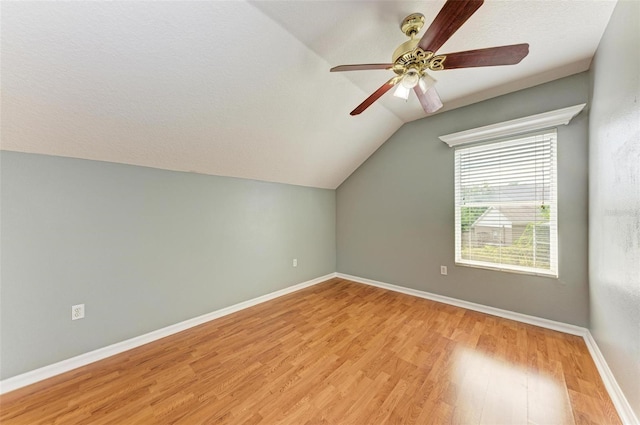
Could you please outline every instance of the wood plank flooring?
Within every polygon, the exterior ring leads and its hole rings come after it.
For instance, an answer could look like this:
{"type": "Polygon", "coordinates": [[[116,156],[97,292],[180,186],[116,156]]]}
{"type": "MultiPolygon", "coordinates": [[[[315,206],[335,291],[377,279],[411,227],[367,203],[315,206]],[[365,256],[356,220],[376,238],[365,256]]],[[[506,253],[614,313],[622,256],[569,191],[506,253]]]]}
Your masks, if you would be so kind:
{"type": "Polygon", "coordinates": [[[216,320],[150,344],[15,391],[0,397],[0,424],[20,424],[424,424],[616,424],[620,422],[582,338],[339,279],[334,279],[216,320]]]}

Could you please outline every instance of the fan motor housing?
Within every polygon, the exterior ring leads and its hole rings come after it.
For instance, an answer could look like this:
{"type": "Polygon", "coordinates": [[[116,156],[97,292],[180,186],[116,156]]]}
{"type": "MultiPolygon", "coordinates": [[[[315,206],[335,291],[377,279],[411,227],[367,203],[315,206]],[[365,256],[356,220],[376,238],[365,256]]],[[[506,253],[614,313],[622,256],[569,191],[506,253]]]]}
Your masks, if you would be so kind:
{"type": "Polygon", "coordinates": [[[414,36],[422,29],[425,19],[424,15],[416,12],[405,17],[400,26],[401,30],[410,39],[401,44],[393,53],[392,58],[394,65],[392,69],[398,75],[404,75],[409,68],[413,68],[418,69],[421,74],[428,69],[433,70],[443,70],[443,63],[446,58],[444,55],[436,56],[434,52],[424,50],[418,47],[419,39],[414,39],[414,36]]]}
{"type": "Polygon", "coordinates": [[[422,75],[427,70],[437,71],[444,68],[443,63],[446,59],[446,55],[436,55],[432,52],[423,50],[417,46],[419,40],[409,40],[398,47],[395,51],[392,58],[394,65],[392,69],[397,75],[404,75],[409,68],[417,68],[422,75]]]}
{"type": "Polygon", "coordinates": [[[418,39],[411,39],[401,44],[393,53],[392,58],[392,62],[396,63],[400,58],[408,54],[411,54],[416,48],[419,41],[418,39]]]}

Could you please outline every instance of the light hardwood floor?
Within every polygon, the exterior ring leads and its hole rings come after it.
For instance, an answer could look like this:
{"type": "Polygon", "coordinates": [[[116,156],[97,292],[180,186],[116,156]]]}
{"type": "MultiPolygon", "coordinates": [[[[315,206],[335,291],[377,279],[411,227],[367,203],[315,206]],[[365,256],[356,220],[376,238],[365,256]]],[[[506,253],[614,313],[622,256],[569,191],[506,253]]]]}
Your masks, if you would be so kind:
{"type": "Polygon", "coordinates": [[[339,279],[334,279],[216,320],[138,348],[33,385],[0,397],[0,424],[199,424],[203,423],[262,424],[615,424],[620,422],[582,338],[339,279]]]}

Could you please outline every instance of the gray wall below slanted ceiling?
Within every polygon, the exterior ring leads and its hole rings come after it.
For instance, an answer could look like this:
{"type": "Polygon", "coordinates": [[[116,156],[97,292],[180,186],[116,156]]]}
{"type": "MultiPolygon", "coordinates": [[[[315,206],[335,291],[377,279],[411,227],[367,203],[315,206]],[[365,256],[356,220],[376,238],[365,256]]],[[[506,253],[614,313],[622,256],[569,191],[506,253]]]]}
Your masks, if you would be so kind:
{"type": "Polygon", "coordinates": [[[110,163],[3,151],[0,156],[2,220],[1,225],[1,375],[3,379],[133,337],[246,300],[334,272],[335,268],[335,191],[241,179],[191,174],[110,163]],[[86,319],[71,321],[71,305],[86,304],[86,319]],[[298,268],[292,268],[292,258],[298,258],[298,268]]]}
{"type": "Polygon", "coordinates": [[[487,270],[454,265],[454,150],[439,140],[438,136],[588,102],[588,73],[576,75],[405,124],[337,189],[337,268],[338,272],[403,286],[495,307],[582,326],[588,326],[587,233],[587,194],[588,120],[585,112],[580,113],[569,125],[558,127],[559,231],[559,279],[487,270]],[[448,276],[440,275],[440,265],[448,265],[448,276]]]}
{"type": "Polygon", "coordinates": [[[589,165],[590,195],[589,263],[591,332],[637,418],[640,418],[640,53],[640,2],[619,0],[593,60],[591,74],[590,149],[589,165]]]}

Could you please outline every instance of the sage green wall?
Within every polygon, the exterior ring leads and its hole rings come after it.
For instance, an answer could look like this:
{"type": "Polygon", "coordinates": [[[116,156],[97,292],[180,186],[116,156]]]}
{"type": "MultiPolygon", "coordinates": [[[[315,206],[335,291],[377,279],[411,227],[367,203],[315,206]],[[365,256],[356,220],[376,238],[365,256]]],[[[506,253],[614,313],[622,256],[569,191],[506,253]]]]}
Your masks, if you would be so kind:
{"type": "Polygon", "coordinates": [[[589,276],[590,280],[591,332],[637,417],[640,418],[640,2],[620,0],[617,4],[592,64],[592,94],[589,131],[590,137],[589,177],[590,181],[589,276]]]}
{"type": "Polygon", "coordinates": [[[6,378],[302,282],[335,272],[335,191],[231,178],[200,175],[101,162],[2,151],[0,155],[1,189],[1,285],[0,298],[1,378],[6,378]],[[86,319],[71,322],[71,305],[86,304],[86,319]],[[298,258],[298,268],[292,268],[292,258],[298,258]]]}
{"type": "Polygon", "coordinates": [[[439,140],[438,136],[587,102],[589,78],[587,72],[405,124],[337,189],[337,272],[376,280],[509,310],[582,326],[588,325],[587,244],[587,176],[588,120],[585,111],[575,117],[570,125],[558,127],[559,265],[559,279],[493,271],[454,265],[454,150],[439,140]],[[448,276],[440,276],[440,265],[448,265],[448,276]]]}

